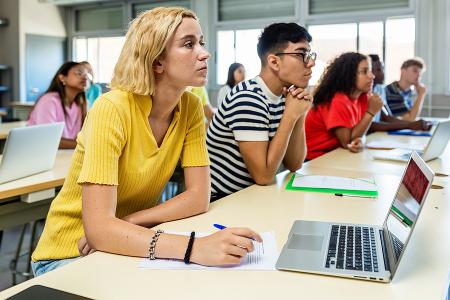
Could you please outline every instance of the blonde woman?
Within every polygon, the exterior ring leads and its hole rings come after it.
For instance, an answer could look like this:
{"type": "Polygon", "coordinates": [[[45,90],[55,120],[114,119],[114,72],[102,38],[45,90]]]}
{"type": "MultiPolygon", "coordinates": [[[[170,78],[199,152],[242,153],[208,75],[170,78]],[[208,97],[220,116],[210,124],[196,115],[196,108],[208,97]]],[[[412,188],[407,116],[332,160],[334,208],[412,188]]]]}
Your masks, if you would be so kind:
{"type": "Polygon", "coordinates": [[[190,237],[163,233],[148,228],[169,221],[207,212],[210,192],[209,163],[205,142],[204,114],[200,103],[194,95],[185,91],[187,86],[202,86],[206,83],[208,53],[203,46],[203,35],[196,16],[192,11],[182,8],[157,8],[144,13],[132,22],[112,79],[112,91],[101,96],[89,114],[79,136],[71,167],[62,190],[52,204],[42,236],[33,255],[33,271],[39,275],[96,250],[130,256],[157,258],[173,258],[204,265],[223,265],[238,264],[241,258],[254,249],[251,238],[261,241],[260,236],[252,230],[244,228],[232,228],[220,231],[207,237],[195,238],[194,231],[190,237]],[[165,203],[157,205],[158,198],[181,157],[187,190],[165,203]]]}

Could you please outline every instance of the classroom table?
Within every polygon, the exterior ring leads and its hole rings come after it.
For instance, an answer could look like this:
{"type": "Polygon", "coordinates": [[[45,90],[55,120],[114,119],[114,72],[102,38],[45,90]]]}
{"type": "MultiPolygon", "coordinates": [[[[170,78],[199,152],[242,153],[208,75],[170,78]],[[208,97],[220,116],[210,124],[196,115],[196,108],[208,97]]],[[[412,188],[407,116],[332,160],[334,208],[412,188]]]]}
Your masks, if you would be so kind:
{"type": "MultiPolygon", "coordinates": [[[[401,174],[407,162],[398,162],[383,160],[377,160],[373,159],[374,154],[378,152],[387,151],[383,150],[366,149],[359,153],[354,153],[342,148],[338,148],[307,163],[312,166],[326,166],[330,168],[335,168],[349,170],[365,170],[373,173],[388,174],[401,174]]],[[[422,137],[406,136],[392,135],[382,132],[377,132],[367,136],[366,144],[372,141],[382,140],[384,142],[388,141],[406,143],[412,146],[420,146],[425,147],[431,137],[422,137]]],[[[450,175],[450,143],[449,143],[443,155],[438,158],[428,162],[433,171],[445,175],[450,175]]]]}
{"type": "Polygon", "coordinates": [[[53,190],[62,186],[69,168],[71,161],[73,150],[58,150],[54,167],[50,170],[2,184],[0,184],[0,230],[46,217],[50,203],[53,198],[47,198],[39,199],[39,193],[53,189],[53,190]],[[21,200],[30,195],[34,197],[37,201],[30,203],[26,203],[21,200]]]}
{"type": "Polygon", "coordinates": [[[6,140],[6,139],[8,136],[11,129],[16,128],[24,127],[27,125],[27,121],[18,121],[14,122],[9,122],[0,124],[0,140],[6,140]]]}
{"type": "MultiPolygon", "coordinates": [[[[10,296],[34,284],[40,284],[96,299],[344,299],[443,299],[447,291],[450,266],[450,198],[448,181],[442,181],[446,188],[431,190],[393,281],[389,284],[285,271],[239,271],[231,269],[221,270],[154,270],[137,268],[141,259],[97,252],[44,275],[25,282],[0,293],[0,298],[10,296]]],[[[392,168],[388,174],[378,172],[376,168],[368,168],[364,171],[306,163],[299,172],[306,174],[322,174],[351,177],[366,177],[375,179],[380,188],[378,199],[338,197],[331,194],[291,191],[284,189],[290,175],[287,171],[277,175],[275,184],[265,186],[254,185],[211,204],[208,212],[191,218],[166,223],[157,227],[165,230],[182,231],[214,232],[212,223],[220,223],[229,226],[248,226],[259,232],[274,231],[279,252],[285,242],[293,221],[298,219],[382,225],[401,177],[402,168],[392,168]]],[[[353,156],[355,164],[363,164],[364,156],[353,156]]]]}

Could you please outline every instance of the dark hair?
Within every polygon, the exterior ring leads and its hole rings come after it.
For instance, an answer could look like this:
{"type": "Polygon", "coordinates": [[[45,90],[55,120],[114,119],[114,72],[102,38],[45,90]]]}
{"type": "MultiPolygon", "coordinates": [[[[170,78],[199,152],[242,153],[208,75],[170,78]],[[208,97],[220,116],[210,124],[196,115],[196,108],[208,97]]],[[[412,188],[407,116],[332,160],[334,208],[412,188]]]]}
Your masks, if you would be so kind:
{"type": "Polygon", "coordinates": [[[378,54],[370,54],[368,55],[371,59],[372,63],[379,62],[380,62],[380,58],[378,54]]]}
{"type": "Polygon", "coordinates": [[[229,67],[227,81],[226,80],[226,85],[227,85],[231,88],[232,88],[238,83],[236,82],[235,81],[234,74],[235,70],[241,67],[245,67],[242,64],[238,63],[232,63],[229,67]]]}
{"type": "MultiPolygon", "coordinates": [[[[67,76],[70,70],[74,67],[81,65],[80,63],[70,61],[66,62],[58,69],[45,93],[39,97],[39,99],[35,102],[32,112],[38,102],[42,97],[44,95],[51,92],[56,92],[58,93],[63,110],[65,118],[67,118],[67,113],[66,108],[64,104],[64,100],[66,96],[64,86],[62,82],[59,78],[59,75],[67,76]]],[[[86,100],[85,93],[86,92],[82,91],[75,96],[74,102],[81,108],[82,114],[82,125],[87,113],[87,105],[86,100]]]]}
{"type": "Polygon", "coordinates": [[[316,106],[329,103],[337,92],[341,92],[347,95],[349,95],[355,90],[358,66],[361,61],[368,59],[368,57],[362,54],[353,52],[347,52],[334,59],[328,67],[326,68],[314,93],[314,106],[316,106]]]}
{"type": "Polygon", "coordinates": [[[265,65],[265,58],[268,53],[276,53],[284,50],[289,42],[295,43],[303,41],[311,42],[312,38],[305,28],[295,23],[275,23],[265,27],[258,41],[257,48],[258,55],[261,61],[262,65],[265,65]]]}

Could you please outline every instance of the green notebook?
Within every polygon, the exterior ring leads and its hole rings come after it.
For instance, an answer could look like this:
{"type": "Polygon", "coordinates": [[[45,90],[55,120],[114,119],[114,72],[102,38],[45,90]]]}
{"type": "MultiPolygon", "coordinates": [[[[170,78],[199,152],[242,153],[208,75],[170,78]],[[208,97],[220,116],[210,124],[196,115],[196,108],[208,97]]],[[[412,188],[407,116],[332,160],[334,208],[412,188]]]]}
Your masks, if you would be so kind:
{"type": "Polygon", "coordinates": [[[378,192],[376,188],[375,181],[364,179],[356,179],[339,177],[325,176],[319,176],[322,178],[329,178],[340,179],[345,181],[346,179],[351,180],[361,180],[363,185],[365,185],[364,189],[337,188],[335,186],[328,188],[325,186],[321,187],[313,186],[315,187],[307,186],[299,186],[293,185],[295,180],[296,176],[300,178],[301,183],[301,177],[320,177],[316,175],[311,175],[293,174],[286,186],[286,190],[294,190],[301,191],[314,192],[350,195],[361,196],[376,197],[378,196],[378,192]]]}

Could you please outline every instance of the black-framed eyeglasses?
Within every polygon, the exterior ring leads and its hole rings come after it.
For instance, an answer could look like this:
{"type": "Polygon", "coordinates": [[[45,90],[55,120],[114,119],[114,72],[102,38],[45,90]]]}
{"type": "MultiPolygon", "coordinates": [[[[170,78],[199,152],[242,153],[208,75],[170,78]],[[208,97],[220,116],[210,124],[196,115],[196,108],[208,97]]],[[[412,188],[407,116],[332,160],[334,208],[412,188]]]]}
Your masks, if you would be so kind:
{"type": "Polygon", "coordinates": [[[310,62],[308,61],[315,61],[317,57],[317,53],[315,52],[310,51],[308,52],[283,52],[275,53],[276,56],[285,55],[293,55],[298,57],[302,57],[302,59],[305,65],[306,65],[310,62]]]}

